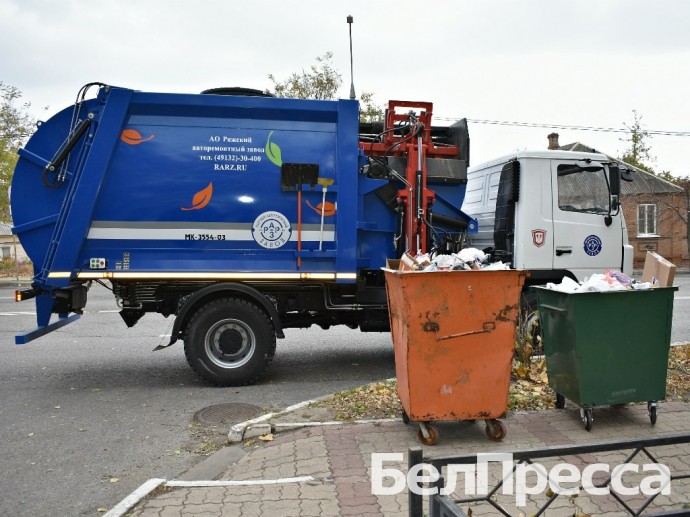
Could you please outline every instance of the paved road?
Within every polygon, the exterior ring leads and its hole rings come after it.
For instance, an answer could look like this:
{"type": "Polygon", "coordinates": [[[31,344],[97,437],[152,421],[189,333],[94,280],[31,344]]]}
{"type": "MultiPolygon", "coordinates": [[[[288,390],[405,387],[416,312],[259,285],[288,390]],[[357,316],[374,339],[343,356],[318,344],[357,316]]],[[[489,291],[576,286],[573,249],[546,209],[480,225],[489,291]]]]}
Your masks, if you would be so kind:
{"type": "Polygon", "coordinates": [[[681,342],[690,342],[690,274],[677,274],[675,280],[674,285],[678,286],[679,290],[675,293],[673,323],[671,341],[672,343],[681,342]]]}
{"type": "MultiPolygon", "coordinates": [[[[392,348],[388,334],[366,334],[346,329],[317,330],[287,330],[287,339],[279,341],[276,359],[260,385],[240,388],[211,388],[198,380],[186,363],[180,344],[160,352],[150,352],[168,331],[173,320],[147,314],[133,329],[127,329],[120,319],[111,295],[100,287],[90,292],[89,312],[80,321],[25,346],[14,346],[13,335],[34,325],[31,303],[14,304],[10,288],[0,288],[0,456],[3,468],[0,474],[0,515],[96,515],[99,507],[110,508],[143,482],[151,477],[173,478],[200,460],[200,455],[187,451],[198,446],[199,440],[189,427],[194,413],[210,405],[237,401],[270,409],[280,409],[297,402],[394,375],[392,348]]],[[[690,275],[679,275],[675,284],[681,287],[676,295],[672,342],[690,341],[690,275]]]]}
{"type": "Polygon", "coordinates": [[[99,507],[110,508],[151,476],[173,478],[203,458],[186,450],[199,445],[189,426],[195,412],[214,404],[241,402],[269,409],[280,409],[297,402],[377,380],[394,376],[392,345],[388,334],[367,334],[347,329],[316,330],[286,330],[286,340],[279,340],[276,358],[261,385],[239,388],[211,388],[198,380],[187,364],[180,344],[152,354],[173,321],[157,315],[146,315],[135,328],[127,329],[117,313],[110,293],[100,288],[90,291],[89,312],[81,320],[25,346],[14,346],[13,335],[34,325],[34,316],[17,311],[32,312],[32,304],[14,304],[10,289],[0,289],[0,456],[3,466],[0,476],[0,515],[96,515],[99,507]]]}

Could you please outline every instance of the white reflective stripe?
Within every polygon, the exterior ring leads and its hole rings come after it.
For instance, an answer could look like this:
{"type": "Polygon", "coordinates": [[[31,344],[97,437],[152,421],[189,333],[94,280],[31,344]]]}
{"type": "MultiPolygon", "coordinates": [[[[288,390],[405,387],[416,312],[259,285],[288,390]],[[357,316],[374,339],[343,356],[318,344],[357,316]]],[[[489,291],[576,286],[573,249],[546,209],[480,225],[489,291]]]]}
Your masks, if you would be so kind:
{"type": "MultiPolygon", "coordinates": [[[[156,279],[160,280],[169,279],[197,279],[218,280],[223,279],[246,280],[336,280],[336,273],[311,272],[281,273],[224,272],[137,272],[117,271],[113,272],[103,271],[78,272],[77,278],[82,279],[156,279]]],[[[337,274],[337,278],[356,278],[356,274],[352,273],[350,274],[337,274]]]]}
{"type": "MultiPolygon", "coordinates": [[[[298,272],[294,273],[284,272],[269,273],[235,272],[153,272],[105,271],[84,271],[77,273],[77,278],[86,280],[92,279],[212,279],[257,280],[330,280],[340,279],[345,280],[357,279],[357,273],[298,272]]],[[[67,272],[53,272],[48,274],[48,278],[70,278],[71,274],[67,272]]]]}
{"type": "MultiPolygon", "coordinates": [[[[229,241],[248,241],[255,242],[250,229],[220,229],[198,228],[132,228],[96,227],[92,226],[87,235],[87,239],[97,239],[112,240],[116,239],[127,240],[188,240],[229,241]]],[[[320,230],[303,230],[301,232],[301,242],[318,242],[322,239],[320,230]]],[[[323,242],[333,242],[335,238],[335,232],[331,230],[323,230],[323,242]]],[[[298,230],[294,227],[291,234],[290,241],[296,242],[298,238],[298,230]]]]}
{"type": "Polygon", "coordinates": [[[91,226],[87,238],[90,239],[118,239],[141,240],[185,240],[185,235],[192,235],[197,236],[201,235],[224,236],[226,240],[253,240],[250,230],[243,230],[239,229],[225,230],[202,228],[118,228],[112,227],[108,228],[91,226]]]}
{"type": "Polygon", "coordinates": [[[48,274],[48,278],[70,278],[71,274],[70,272],[51,272],[48,274]]]}

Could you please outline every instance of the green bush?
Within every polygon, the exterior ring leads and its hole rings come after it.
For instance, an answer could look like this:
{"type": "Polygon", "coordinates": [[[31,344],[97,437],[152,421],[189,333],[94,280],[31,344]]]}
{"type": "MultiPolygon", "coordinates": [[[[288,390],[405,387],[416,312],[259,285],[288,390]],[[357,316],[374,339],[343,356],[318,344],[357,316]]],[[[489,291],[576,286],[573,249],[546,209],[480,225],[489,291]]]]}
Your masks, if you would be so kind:
{"type": "Polygon", "coordinates": [[[15,263],[14,257],[3,257],[0,261],[0,277],[16,277],[17,273],[21,277],[33,277],[33,265],[31,261],[27,259],[23,260],[21,258],[15,263]]]}

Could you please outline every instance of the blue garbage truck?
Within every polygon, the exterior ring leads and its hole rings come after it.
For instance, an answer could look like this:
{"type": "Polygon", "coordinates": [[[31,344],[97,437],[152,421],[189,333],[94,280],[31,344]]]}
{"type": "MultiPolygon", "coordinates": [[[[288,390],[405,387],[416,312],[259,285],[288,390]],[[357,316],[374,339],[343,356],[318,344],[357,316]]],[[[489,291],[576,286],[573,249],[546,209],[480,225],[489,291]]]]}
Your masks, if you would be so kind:
{"type": "Polygon", "coordinates": [[[388,331],[389,323],[382,267],[407,251],[448,253],[461,250],[467,234],[477,230],[476,221],[461,211],[469,161],[469,137],[465,120],[441,127],[432,125],[433,104],[425,102],[390,101],[382,123],[360,123],[358,100],[310,100],[278,98],[253,90],[237,88],[216,89],[197,94],[152,93],[94,83],[82,87],[75,102],[40,125],[20,153],[12,184],[13,230],[35,266],[31,288],[16,291],[17,300],[35,300],[37,327],[15,337],[18,344],[26,343],[78,319],[87,303],[89,287],[98,282],[112,289],[125,324],[131,328],[147,312],[175,317],[169,345],[182,339],[187,362],[203,379],[220,386],[255,383],[270,362],[286,328],[344,325],[364,331],[388,331]]]}

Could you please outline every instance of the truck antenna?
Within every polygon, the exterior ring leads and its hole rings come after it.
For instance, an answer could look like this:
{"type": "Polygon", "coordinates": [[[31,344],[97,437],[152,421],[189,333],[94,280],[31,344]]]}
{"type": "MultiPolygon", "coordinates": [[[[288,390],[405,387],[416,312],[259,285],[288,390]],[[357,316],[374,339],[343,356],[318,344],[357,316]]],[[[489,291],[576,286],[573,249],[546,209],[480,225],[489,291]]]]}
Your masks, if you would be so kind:
{"type": "Polygon", "coordinates": [[[350,54],[351,81],[350,94],[350,99],[356,99],[356,95],[355,90],[353,76],[353,61],[352,38],[352,34],[351,29],[353,21],[353,16],[348,14],[347,18],[347,22],[349,26],[349,32],[350,54]]]}

